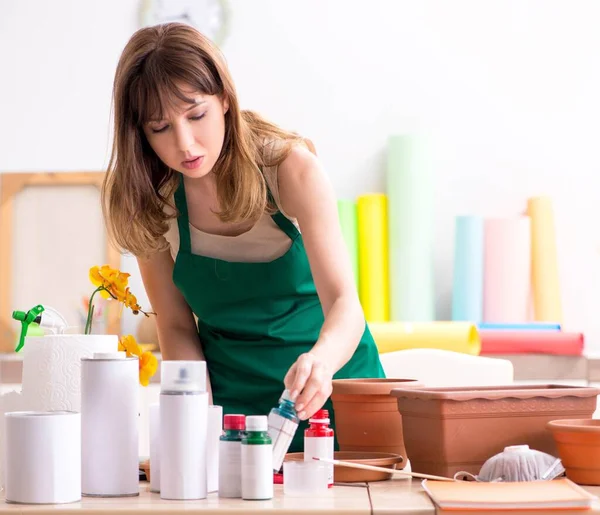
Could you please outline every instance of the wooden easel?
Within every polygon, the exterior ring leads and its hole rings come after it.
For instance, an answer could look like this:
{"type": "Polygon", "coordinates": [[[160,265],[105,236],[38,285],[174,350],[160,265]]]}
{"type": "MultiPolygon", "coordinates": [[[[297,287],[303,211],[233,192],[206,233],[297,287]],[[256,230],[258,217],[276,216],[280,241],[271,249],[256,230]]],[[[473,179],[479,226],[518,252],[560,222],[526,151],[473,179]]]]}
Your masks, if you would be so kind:
{"type": "MultiPolygon", "coordinates": [[[[51,187],[56,186],[95,186],[99,189],[105,176],[105,172],[50,172],[48,173],[6,173],[0,174],[0,352],[9,352],[14,351],[15,333],[10,304],[12,287],[12,246],[13,224],[13,198],[25,188],[35,186],[51,187]]],[[[89,266],[107,264],[115,268],[120,268],[120,252],[110,244],[106,237],[105,263],[91,263],[89,266]]],[[[120,309],[110,309],[108,313],[108,321],[107,331],[111,334],[119,334],[120,321],[119,316],[120,309]]]]}

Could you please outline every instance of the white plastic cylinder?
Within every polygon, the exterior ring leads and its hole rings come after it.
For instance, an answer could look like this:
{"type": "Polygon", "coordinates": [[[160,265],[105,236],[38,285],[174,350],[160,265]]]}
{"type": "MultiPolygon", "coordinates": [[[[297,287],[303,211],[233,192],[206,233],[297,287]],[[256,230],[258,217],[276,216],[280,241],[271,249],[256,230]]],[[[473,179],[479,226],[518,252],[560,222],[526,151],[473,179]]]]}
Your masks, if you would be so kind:
{"type": "Polygon", "coordinates": [[[157,402],[153,404],[149,405],[149,419],[150,461],[150,491],[156,493],[160,492],[160,406],[157,402]]]}
{"type": "Polygon", "coordinates": [[[219,440],[223,430],[223,407],[211,404],[208,409],[207,447],[207,490],[209,493],[219,491],[219,440]]]}
{"type": "Polygon", "coordinates": [[[82,492],[84,496],[114,497],[139,495],[138,417],[139,383],[139,363],[137,358],[127,358],[123,352],[95,353],[93,358],[82,358],[81,397],[82,453],[82,492]]]}
{"type": "MultiPolygon", "coordinates": [[[[241,448],[242,498],[246,500],[264,500],[273,498],[273,447],[271,443],[247,444],[248,440],[243,439],[241,448]]],[[[254,431],[267,432],[268,428],[267,416],[248,416],[246,419],[246,432],[250,433],[254,431]]]]}
{"type": "Polygon", "coordinates": [[[5,492],[6,502],[13,503],[40,504],[74,503],[81,499],[81,417],[78,412],[56,412],[15,412],[7,413],[5,418],[6,440],[6,475],[5,492]]]}
{"type": "Polygon", "coordinates": [[[160,495],[162,499],[177,500],[205,499],[207,495],[207,467],[206,454],[208,407],[208,395],[206,391],[206,363],[199,361],[162,361],[161,366],[160,424],[160,495]]]}

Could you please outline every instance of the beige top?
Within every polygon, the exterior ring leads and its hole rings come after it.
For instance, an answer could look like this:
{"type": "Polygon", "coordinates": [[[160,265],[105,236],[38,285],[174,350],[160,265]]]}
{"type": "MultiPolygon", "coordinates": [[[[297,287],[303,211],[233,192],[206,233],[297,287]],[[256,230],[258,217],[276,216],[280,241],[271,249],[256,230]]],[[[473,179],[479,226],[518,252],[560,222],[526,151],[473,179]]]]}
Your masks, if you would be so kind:
{"type": "MultiPolygon", "coordinates": [[[[269,214],[263,214],[251,229],[237,236],[224,236],[203,232],[190,224],[191,249],[193,254],[234,262],[266,262],[271,261],[285,254],[291,245],[291,240],[277,225],[269,214]]],[[[268,186],[280,211],[286,216],[298,227],[297,220],[287,215],[281,207],[278,185],[278,167],[267,167],[263,171],[268,186]]],[[[164,236],[170,246],[170,251],[174,261],[179,249],[179,233],[177,219],[175,218],[169,221],[169,229],[164,236]]]]}

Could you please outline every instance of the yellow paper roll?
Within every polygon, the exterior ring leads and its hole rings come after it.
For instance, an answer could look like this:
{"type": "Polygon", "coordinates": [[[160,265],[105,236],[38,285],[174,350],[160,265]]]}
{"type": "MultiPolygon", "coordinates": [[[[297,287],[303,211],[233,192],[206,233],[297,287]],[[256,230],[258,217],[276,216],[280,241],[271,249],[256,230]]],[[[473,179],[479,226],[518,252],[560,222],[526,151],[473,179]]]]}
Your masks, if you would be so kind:
{"type": "Polygon", "coordinates": [[[528,214],[531,219],[531,245],[532,267],[532,283],[534,306],[534,320],[547,322],[562,323],[562,310],[559,279],[557,249],[553,209],[551,199],[547,197],[537,197],[528,199],[528,214]]]}
{"type": "Polygon", "coordinates": [[[359,258],[359,292],[362,305],[367,321],[383,322],[389,320],[389,286],[387,224],[387,197],[383,194],[366,194],[358,197],[357,204],[359,258]]]}
{"type": "Polygon", "coordinates": [[[384,353],[415,348],[433,348],[463,353],[473,355],[479,355],[481,350],[480,336],[475,325],[467,322],[441,322],[419,323],[390,322],[386,323],[369,323],[370,329],[380,353],[384,353]]]}

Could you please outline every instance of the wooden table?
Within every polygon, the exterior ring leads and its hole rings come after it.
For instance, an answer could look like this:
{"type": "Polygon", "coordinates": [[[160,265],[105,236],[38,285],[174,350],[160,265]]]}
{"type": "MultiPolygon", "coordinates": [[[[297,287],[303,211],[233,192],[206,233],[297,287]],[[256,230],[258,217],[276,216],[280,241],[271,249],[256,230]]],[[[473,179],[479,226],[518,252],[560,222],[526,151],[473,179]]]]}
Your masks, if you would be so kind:
{"type": "MultiPolygon", "coordinates": [[[[140,496],[127,498],[95,498],[85,497],[81,502],[63,505],[20,505],[0,503],[0,512],[43,514],[73,513],[97,515],[101,514],[124,515],[155,513],[174,513],[178,512],[210,514],[241,514],[249,512],[262,512],[281,513],[289,515],[297,514],[406,515],[436,515],[435,507],[421,487],[418,480],[397,479],[381,482],[348,486],[337,485],[321,497],[303,498],[284,496],[282,485],[275,485],[275,498],[268,501],[245,501],[237,499],[219,499],[216,494],[209,494],[208,499],[195,501],[163,501],[158,494],[150,493],[147,483],[140,483],[140,496]]],[[[591,511],[577,512],[581,515],[600,515],[600,501],[596,501],[591,511]]],[[[600,487],[586,488],[595,495],[600,495],[600,487]]],[[[478,515],[474,510],[468,515],[478,515]]],[[[521,512],[510,512],[514,515],[521,512]]],[[[556,512],[560,515],[566,512],[556,512]]]]}

